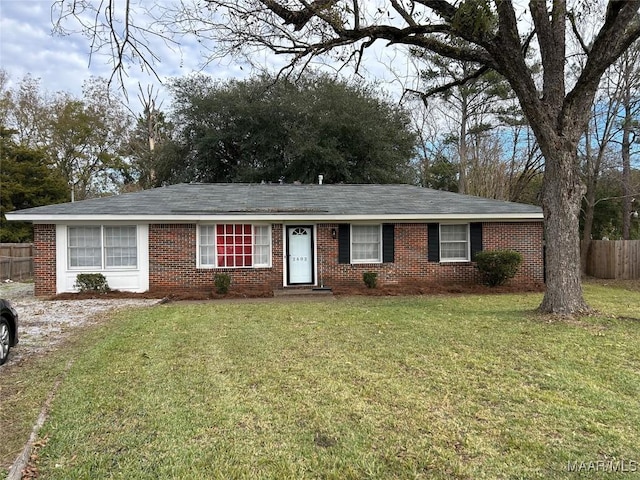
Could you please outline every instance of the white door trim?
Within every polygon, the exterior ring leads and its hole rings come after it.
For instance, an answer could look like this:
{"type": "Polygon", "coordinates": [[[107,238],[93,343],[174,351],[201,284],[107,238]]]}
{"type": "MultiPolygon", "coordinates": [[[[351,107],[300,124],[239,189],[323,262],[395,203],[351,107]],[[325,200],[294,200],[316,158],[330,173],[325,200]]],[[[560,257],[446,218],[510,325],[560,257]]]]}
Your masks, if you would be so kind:
{"type": "Polygon", "coordinates": [[[311,224],[284,224],[283,235],[285,240],[284,259],[285,270],[284,275],[285,286],[310,285],[315,285],[316,271],[316,256],[315,225],[311,224]],[[299,256],[295,255],[296,252],[291,252],[290,238],[292,233],[299,228],[308,230],[308,240],[309,238],[308,250],[303,250],[299,256]],[[294,274],[292,267],[293,258],[308,257],[306,261],[303,258],[301,266],[305,269],[307,264],[309,269],[308,277],[302,278],[293,278],[294,274]]]}

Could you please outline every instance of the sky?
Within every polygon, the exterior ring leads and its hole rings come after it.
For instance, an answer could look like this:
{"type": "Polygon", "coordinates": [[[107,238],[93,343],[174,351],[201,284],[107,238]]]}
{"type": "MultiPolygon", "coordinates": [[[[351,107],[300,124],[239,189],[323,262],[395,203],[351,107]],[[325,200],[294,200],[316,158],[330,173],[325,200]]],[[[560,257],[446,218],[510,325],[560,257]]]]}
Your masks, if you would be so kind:
{"type": "MultiPolygon", "coordinates": [[[[106,55],[90,55],[90,40],[79,34],[63,35],[53,34],[52,11],[53,0],[0,0],[0,68],[7,72],[10,80],[9,86],[13,87],[27,74],[40,80],[42,89],[48,92],[66,91],[80,98],[83,82],[92,76],[110,77],[112,73],[111,58],[106,55]]],[[[155,69],[162,82],[171,77],[177,77],[201,71],[221,80],[248,77],[252,71],[249,66],[232,59],[201,67],[201,56],[198,43],[189,37],[182,37],[179,46],[170,48],[162,42],[156,41],[153,45],[154,52],[160,56],[160,62],[155,65],[155,69]]],[[[367,80],[373,81],[393,97],[398,98],[402,92],[401,80],[411,68],[404,56],[381,45],[370,49],[361,71],[367,80]]],[[[138,65],[130,65],[125,83],[131,102],[136,102],[139,83],[145,91],[149,85],[153,85],[163,101],[167,97],[161,83],[153,74],[143,71],[138,65]]],[[[259,62],[275,73],[284,62],[283,58],[266,53],[259,62]]],[[[76,25],[66,24],[70,29],[76,25]]]]}
{"type": "MultiPolygon", "coordinates": [[[[65,91],[81,97],[83,82],[92,76],[111,77],[112,68],[107,55],[90,55],[90,40],[78,33],[64,36],[53,33],[52,12],[53,0],[0,0],[0,67],[6,71],[10,78],[10,85],[14,86],[27,74],[40,79],[42,88],[50,92],[65,91]]],[[[164,44],[156,44],[157,50],[162,55],[161,62],[156,65],[156,71],[163,82],[170,77],[180,76],[200,70],[198,63],[200,59],[196,44],[184,42],[180,47],[170,51],[164,44]]],[[[135,97],[139,82],[146,91],[146,85],[162,85],[153,74],[143,71],[139,66],[133,65],[128,70],[128,76],[125,80],[125,88],[135,97]]],[[[231,64],[226,66],[218,65],[209,67],[206,72],[218,78],[239,78],[247,75],[247,70],[241,69],[240,65],[231,64]]]]}

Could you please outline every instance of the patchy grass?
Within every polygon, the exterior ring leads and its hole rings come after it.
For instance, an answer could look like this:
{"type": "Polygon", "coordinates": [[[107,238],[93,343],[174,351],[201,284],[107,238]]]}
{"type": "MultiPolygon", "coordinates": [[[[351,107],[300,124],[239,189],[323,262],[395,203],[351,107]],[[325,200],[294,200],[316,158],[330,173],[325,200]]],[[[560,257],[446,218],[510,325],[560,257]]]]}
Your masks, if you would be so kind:
{"type": "Polygon", "coordinates": [[[34,358],[29,365],[12,365],[10,356],[9,362],[0,369],[0,476],[7,471],[17,456],[21,453],[44,403],[57,378],[64,370],[66,361],[62,355],[52,354],[43,357],[34,358]]]}
{"type": "MultiPolygon", "coordinates": [[[[331,301],[300,303],[268,302],[169,304],[117,316],[107,326],[92,329],[80,342],[42,367],[41,378],[63,369],[67,357],[76,359],[54,402],[51,414],[41,433],[43,444],[37,465],[42,478],[354,478],[566,478],[568,463],[629,460],[639,462],[640,426],[640,319],[640,293],[591,284],[584,286],[589,303],[604,314],[573,321],[550,320],[531,313],[541,300],[541,294],[473,295],[438,297],[348,298],[331,301]]],[[[31,370],[23,382],[40,379],[31,370]]]]}

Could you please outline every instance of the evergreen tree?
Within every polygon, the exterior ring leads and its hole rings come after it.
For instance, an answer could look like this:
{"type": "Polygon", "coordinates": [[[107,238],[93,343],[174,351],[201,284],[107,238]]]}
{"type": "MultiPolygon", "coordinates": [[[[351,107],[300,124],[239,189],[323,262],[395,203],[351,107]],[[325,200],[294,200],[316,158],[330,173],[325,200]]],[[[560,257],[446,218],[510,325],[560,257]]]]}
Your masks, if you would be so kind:
{"type": "Polygon", "coordinates": [[[0,242],[27,242],[33,240],[33,229],[31,223],[21,222],[7,222],[5,216],[6,212],[45,205],[64,202],[69,200],[69,187],[57,170],[53,169],[49,163],[43,151],[16,144],[11,138],[15,133],[0,126],[0,242]]]}

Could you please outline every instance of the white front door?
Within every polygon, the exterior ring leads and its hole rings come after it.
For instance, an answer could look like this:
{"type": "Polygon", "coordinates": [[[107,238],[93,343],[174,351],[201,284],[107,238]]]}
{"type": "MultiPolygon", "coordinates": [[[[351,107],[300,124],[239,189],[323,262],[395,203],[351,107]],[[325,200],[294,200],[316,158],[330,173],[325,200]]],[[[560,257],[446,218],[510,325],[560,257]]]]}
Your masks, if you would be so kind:
{"type": "Polygon", "coordinates": [[[288,284],[313,284],[313,228],[310,226],[287,226],[287,272],[288,284]]]}

